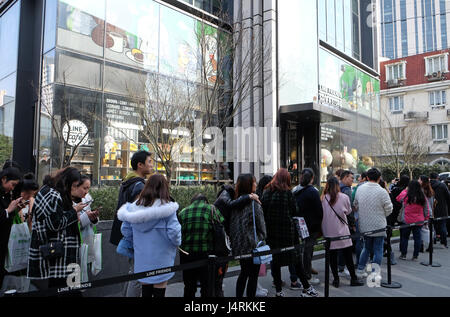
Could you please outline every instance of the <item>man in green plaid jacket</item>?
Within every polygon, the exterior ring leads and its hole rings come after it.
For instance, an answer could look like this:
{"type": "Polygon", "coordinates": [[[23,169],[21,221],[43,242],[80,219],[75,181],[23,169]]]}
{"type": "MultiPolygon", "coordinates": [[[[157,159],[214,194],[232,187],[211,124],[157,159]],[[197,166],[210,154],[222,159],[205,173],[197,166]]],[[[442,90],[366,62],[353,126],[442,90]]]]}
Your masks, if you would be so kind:
{"type": "MultiPolygon", "coordinates": [[[[205,195],[198,194],[192,200],[190,205],[182,210],[178,215],[178,218],[182,228],[182,240],[180,256],[180,264],[184,264],[207,259],[209,254],[213,251],[213,221],[222,223],[224,219],[220,212],[214,206],[209,204],[205,195]]],[[[184,297],[194,298],[197,288],[197,281],[200,281],[201,289],[201,296],[206,297],[208,293],[208,279],[207,270],[203,267],[183,271],[183,278],[185,286],[184,291],[184,297]]]]}

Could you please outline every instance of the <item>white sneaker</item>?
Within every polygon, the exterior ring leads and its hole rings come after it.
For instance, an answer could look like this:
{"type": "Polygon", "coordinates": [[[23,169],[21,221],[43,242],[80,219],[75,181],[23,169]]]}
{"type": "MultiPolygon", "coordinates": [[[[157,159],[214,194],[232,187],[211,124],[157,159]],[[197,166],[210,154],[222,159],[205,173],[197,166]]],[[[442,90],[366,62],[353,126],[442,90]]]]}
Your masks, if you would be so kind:
{"type": "Polygon", "coordinates": [[[366,272],[363,270],[356,270],[355,272],[357,276],[359,279],[366,278],[368,276],[367,272],[366,272]]]}
{"type": "Polygon", "coordinates": [[[276,297],[285,297],[285,296],[284,292],[280,291],[282,292],[277,292],[275,296],[276,297]]]}
{"type": "Polygon", "coordinates": [[[312,277],[312,278],[308,280],[309,284],[314,285],[318,285],[320,284],[320,280],[318,278],[312,277]]]}
{"type": "Polygon", "coordinates": [[[267,290],[262,288],[258,288],[256,292],[256,295],[254,296],[259,297],[267,297],[268,293],[268,291],[267,290]]]}

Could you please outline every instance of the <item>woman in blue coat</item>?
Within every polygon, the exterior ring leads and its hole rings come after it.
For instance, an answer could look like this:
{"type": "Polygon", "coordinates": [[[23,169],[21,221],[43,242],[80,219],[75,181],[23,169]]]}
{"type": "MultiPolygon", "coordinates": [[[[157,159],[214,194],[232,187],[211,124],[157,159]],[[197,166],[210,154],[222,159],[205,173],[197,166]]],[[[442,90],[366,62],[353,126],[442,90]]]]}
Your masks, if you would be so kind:
{"type": "MultiPolygon", "coordinates": [[[[174,266],[177,248],[181,243],[181,227],[177,218],[177,212],[179,205],[175,202],[171,202],[169,194],[169,187],[166,179],[163,175],[155,174],[149,178],[143,190],[138,197],[137,202],[124,204],[118,211],[118,219],[123,221],[121,229],[124,239],[132,243],[134,250],[134,272],[136,273],[174,266]]],[[[168,273],[138,280],[142,283],[142,297],[164,297],[167,281],[173,277],[175,273],[168,273]]]]}

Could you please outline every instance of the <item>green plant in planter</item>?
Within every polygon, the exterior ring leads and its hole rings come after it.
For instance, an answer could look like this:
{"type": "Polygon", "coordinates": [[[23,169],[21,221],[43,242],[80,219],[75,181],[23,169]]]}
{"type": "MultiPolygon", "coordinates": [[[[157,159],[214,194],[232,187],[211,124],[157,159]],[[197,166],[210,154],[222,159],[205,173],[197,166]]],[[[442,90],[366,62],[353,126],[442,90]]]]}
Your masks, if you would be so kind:
{"type": "MultiPolygon", "coordinates": [[[[116,212],[119,190],[119,186],[115,187],[103,187],[96,189],[92,189],[90,193],[94,201],[91,206],[92,210],[101,206],[102,208],[100,215],[100,220],[113,220],[116,212]]],[[[179,211],[190,205],[190,201],[196,194],[200,193],[204,195],[208,198],[209,203],[213,203],[216,199],[217,194],[214,186],[208,185],[210,186],[174,186],[170,187],[170,196],[180,205],[179,211]]]]}

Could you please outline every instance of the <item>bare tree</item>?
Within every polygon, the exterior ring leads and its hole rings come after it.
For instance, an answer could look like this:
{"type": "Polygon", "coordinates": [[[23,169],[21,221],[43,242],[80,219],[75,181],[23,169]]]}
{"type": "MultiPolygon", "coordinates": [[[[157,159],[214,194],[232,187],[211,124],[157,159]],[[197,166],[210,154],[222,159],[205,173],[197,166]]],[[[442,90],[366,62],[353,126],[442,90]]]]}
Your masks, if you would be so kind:
{"type": "MultiPolygon", "coordinates": [[[[45,117],[50,121],[52,132],[52,138],[57,146],[56,152],[54,149],[53,161],[56,163],[56,168],[60,169],[71,165],[72,161],[78,150],[85,142],[88,137],[90,128],[90,124],[88,124],[87,129],[83,134],[75,133],[70,122],[73,118],[73,110],[71,107],[71,96],[68,91],[69,87],[66,83],[67,76],[70,76],[69,70],[63,70],[61,73],[61,83],[57,84],[47,85],[41,89],[41,115],[45,117]],[[61,110],[55,112],[55,104],[61,110]],[[57,93],[55,87],[60,87],[57,93]]],[[[87,113],[84,117],[88,118],[98,118],[94,110],[86,109],[87,113]]],[[[94,103],[100,102],[100,98],[96,95],[94,103]]]]}
{"type": "MultiPolygon", "coordinates": [[[[216,13],[221,23],[218,28],[203,22],[197,21],[194,31],[196,47],[187,42],[183,43],[189,48],[189,55],[198,62],[195,75],[187,66],[184,74],[174,74],[170,76],[151,73],[141,75],[137,86],[124,82],[128,93],[127,97],[135,103],[139,112],[141,133],[144,142],[150,144],[156,155],[157,161],[163,165],[167,176],[170,180],[175,166],[184,155],[190,156],[196,137],[202,139],[207,128],[216,127],[224,134],[226,127],[231,126],[235,117],[251,107],[245,103],[252,97],[253,103],[257,103],[273,92],[266,89],[261,93],[265,81],[271,80],[271,69],[269,65],[272,47],[269,34],[264,34],[262,28],[243,28],[241,23],[228,24],[229,18],[223,9],[219,8],[216,13]],[[192,134],[195,120],[202,120],[201,130],[196,132],[201,136],[192,134]],[[239,71],[234,71],[234,64],[239,61],[239,71]],[[255,38],[255,46],[246,45],[255,38]]],[[[201,152],[205,151],[205,144],[201,142],[201,152]]],[[[220,164],[215,160],[217,171],[220,164]]]]}
{"type": "Polygon", "coordinates": [[[420,163],[428,152],[429,140],[428,131],[426,125],[421,122],[423,118],[420,113],[394,114],[387,110],[382,109],[381,113],[382,117],[382,125],[377,134],[378,141],[379,157],[382,163],[386,163],[394,167],[397,177],[400,177],[401,173],[406,169],[412,178],[413,169],[415,164],[420,163]]]}

